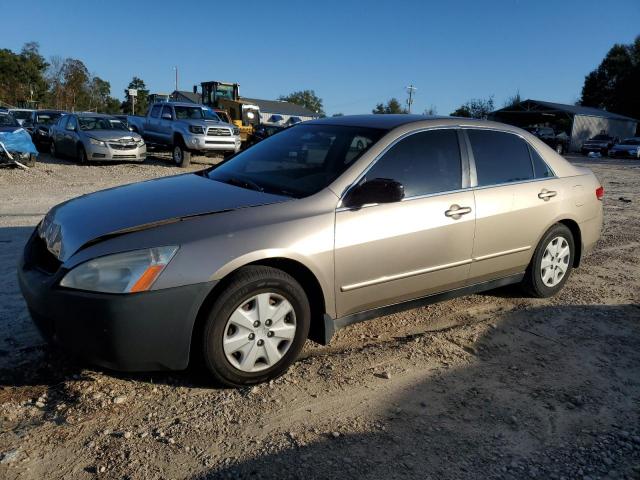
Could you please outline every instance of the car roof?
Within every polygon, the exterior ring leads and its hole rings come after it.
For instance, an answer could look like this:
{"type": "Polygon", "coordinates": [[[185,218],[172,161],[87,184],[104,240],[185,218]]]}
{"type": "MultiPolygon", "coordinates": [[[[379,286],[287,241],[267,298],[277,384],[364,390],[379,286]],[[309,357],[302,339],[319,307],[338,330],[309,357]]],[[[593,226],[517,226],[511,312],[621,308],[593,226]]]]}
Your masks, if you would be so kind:
{"type": "Polygon", "coordinates": [[[420,124],[431,127],[444,126],[473,126],[495,128],[514,131],[522,131],[518,128],[510,125],[492,121],[460,117],[419,115],[413,114],[368,114],[364,115],[353,115],[334,117],[305,121],[302,125],[317,124],[374,128],[388,130],[392,130],[398,127],[411,124],[420,124]]]}
{"type": "Polygon", "coordinates": [[[90,112],[78,112],[74,113],[79,117],[95,117],[106,118],[110,118],[114,117],[113,115],[90,112]]]}

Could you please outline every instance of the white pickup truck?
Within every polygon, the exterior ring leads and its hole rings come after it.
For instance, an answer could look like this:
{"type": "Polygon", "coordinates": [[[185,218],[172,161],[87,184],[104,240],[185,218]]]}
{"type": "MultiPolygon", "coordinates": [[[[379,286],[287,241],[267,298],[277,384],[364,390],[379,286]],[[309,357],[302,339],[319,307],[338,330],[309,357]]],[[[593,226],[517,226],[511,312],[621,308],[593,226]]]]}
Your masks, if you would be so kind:
{"type": "Polygon", "coordinates": [[[240,150],[241,144],[239,129],[235,126],[221,121],[219,117],[209,108],[203,105],[188,103],[166,102],[152,104],[145,117],[135,116],[127,116],[128,126],[143,137],[147,144],[171,149],[174,162],[177,166],[184,167],[189,166],[192,152],[196,153],[207,154],[213,153],[232,154],[240,150]]]}

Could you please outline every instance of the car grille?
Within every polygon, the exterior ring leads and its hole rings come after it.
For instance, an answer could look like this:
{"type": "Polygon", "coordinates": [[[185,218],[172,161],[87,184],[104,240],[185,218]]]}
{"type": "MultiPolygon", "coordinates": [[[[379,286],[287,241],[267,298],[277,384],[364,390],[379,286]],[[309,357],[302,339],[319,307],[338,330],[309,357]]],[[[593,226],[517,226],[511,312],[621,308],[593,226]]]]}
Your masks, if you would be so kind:
{"type": "Polygon", "coordinates": [[[130,155],[132,154],[126,155],[118,154],[114,154],[112,157],[112,158],[117,159],[136,159],[136,155],[130,155]]]}
{"type": "Polygon", "coordinates": [[[25,255],[25,259],[28,266],[35,268],[43,272],[51,275],[55,273],[61,265],[61,262],[48,250],[44,241],[35,231],[32,240],[27,246],[28,250],[25,255]]]}
{"type": "Polygon", "coordinates": [[[209,128],[207,131],[207,135],[210,136],[231,136],[231,132],[229,129],[223,128],[209,128]]]}
{"type": "Polygon", "coordinates": [[[134,143],[125,144],[115,143],[109,143],[110,147],[117,150],[127,150],[134,149],[138,146],[134,143]]]}

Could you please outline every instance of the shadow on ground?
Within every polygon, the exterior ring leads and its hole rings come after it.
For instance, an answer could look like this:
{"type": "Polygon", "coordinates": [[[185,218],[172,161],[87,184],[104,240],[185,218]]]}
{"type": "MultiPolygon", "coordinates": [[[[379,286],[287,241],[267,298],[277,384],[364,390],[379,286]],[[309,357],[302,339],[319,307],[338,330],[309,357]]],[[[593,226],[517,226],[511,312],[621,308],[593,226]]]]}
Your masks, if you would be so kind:
{"type": "MultiPolygon", "coordinates": [[[[287,436],[289,447],[281,448],[265,445],[245,454],[251,456],[249,460],[214,469],[193,477],[197,480],[220,478],[426,478],[449,479],[472,478],[594,478],[638,478],[640,459],[640,309],[638,305],[602,306],[591,305],[534,308],[510,313],[499,319],[497,327],[475,342],[473,359],[465,366],[423,372],[422,381],[405,383],[401,378],[388,380],[396,387],[374,414],[378,418],[367,433],[350,433],[349,420],[334,426],[335,432],[317,433],[303,424],[287,436]]],[[[406,340],[427,345],[434,341],[434,335],[427,334],[406,340]]],[[[344,398],[343,403],[357,402],[358,398],[344,398]]]]}

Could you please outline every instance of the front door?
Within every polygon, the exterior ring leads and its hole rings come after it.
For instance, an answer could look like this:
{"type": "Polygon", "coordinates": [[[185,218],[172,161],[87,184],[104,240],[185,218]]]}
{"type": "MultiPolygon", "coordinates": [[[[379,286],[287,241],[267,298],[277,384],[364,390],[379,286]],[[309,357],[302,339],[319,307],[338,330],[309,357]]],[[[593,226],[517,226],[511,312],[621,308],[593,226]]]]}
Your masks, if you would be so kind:
{"type": "Polygon", "coordinates": [[[377,178],[393,179],[405,186],[405,200],[394,203],[369,205],[361,208],[339,208],[336,213],[335,248],[336,307],[339,317],[463,286],[467,279],[471,260],[475,223],[475,209],[473,191],[461,189],[467,184],[464,178],[457,131],[453,129],[436,129],[414,133],[400,140],[381,157],[360,180],[358,184],[377,178]]]}

